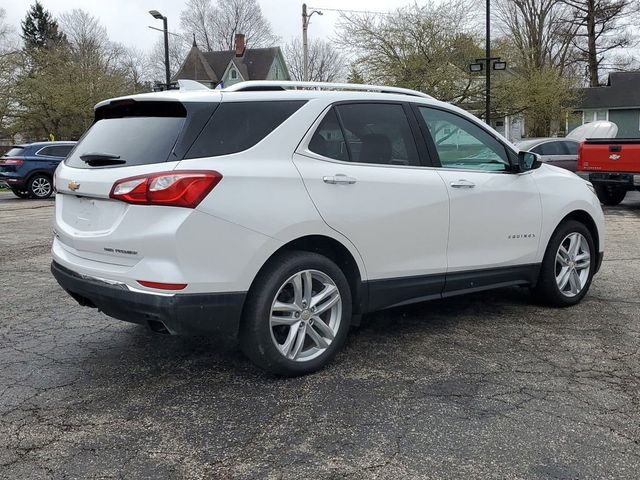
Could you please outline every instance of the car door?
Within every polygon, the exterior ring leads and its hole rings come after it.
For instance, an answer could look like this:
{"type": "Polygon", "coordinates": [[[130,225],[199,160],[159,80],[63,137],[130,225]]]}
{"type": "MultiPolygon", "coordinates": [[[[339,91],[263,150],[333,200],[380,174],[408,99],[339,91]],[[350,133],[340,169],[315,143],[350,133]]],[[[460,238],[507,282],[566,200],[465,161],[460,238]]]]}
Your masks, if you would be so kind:
{"type": "Polygon", "coordinates": [[[294,162],[314,203],[325,222],[352,242],[362,256],[368,274],[372,308],[398,303],[404,298],[439,296],[444,284],[449,217],[449,202],[445,185],[435,169],[425,166],[426,147],[421,139],[418,145],[415,139],[421,134],[409,107],[401,103],[385,103],[367,102],[339,104],[325,110],[294,155],[294,162]],[[379,298],[378,291],[396,298],[379,298]]]}
{"type": "Polygon", "coordinates": [[[564,140],[549,140],[531,149],[532,152],[540,155],[542,161],[551,165],[570,170],[575,171],[577,158],[577,146],[574,153],[570,153],[567,144],[564,140]]]}
{"type": "Polygon", "coordinates": [[[60,161],[64,159],[71,149],[71,146],[51,145],[52,146],[47,146],[40,149],[36,152],[35,156],[37,160],[39,168],[46,171],[52,176],[60,161]]]}
{"type": "Polygon", "coordinates": [[[524,173],[512,173],[510,154],[504,144],[478,122],[460,113],[433,107],[418,106],[415,110],[423,128],[433,156],[439,163],[438,173],[444,181],[450,198],[450,226],[447,253],[448,271],[445,291],[451,291],[480,288],[484,285],[509,282],[513,279],[529,272],[529,267],[519,268],[535,263],[542,218],[540,195],[531,171],[524,173]]]}

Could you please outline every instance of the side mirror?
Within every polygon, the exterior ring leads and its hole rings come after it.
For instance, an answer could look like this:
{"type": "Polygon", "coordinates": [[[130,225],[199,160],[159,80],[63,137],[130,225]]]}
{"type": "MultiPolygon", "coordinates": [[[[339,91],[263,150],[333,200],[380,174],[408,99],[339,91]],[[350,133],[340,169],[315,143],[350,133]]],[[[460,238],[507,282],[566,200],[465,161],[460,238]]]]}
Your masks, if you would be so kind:
{"type": "Polygon", "coordinates": [[[538,154],[526,151],[520,151],[518,154],[518,172],[525,172],[539,167],[541,164],[540,158],[538,154]]]}

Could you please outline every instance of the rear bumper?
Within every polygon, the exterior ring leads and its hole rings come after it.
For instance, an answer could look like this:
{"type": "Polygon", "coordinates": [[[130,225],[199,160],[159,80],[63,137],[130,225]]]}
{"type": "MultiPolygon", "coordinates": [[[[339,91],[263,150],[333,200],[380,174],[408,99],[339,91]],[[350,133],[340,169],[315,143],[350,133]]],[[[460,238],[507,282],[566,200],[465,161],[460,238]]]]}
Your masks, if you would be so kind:
{"type": "Polygon", "coordinates": [[[590,182],[594,185],[599,185],[608,186],[621,189],[631,190],[640,187],[640,173],[636,174],[632,173],[604,172],[593,172],[581,171],[576,173],[582,178],[590,182]]]}
{"type": "Polygon", "coordinates": [[[185,294],[161,295],[131,291],[125,284],[111,283],[92,277],[82,275],[64,267],[54,261],[51,266],[52,273],[60,285],[81,305],[95,308],[116,319],[148,326],[153,330],[176,335],[213,335],[234,340],[237,336],[246,292],[239,292],[204,294],[185,294]]]}
{"type": "Polygon", "coordinates": [[[0,185],[4,184],[12,188],[20,189],[25,186],[25,178],[20,174],[12,172],[0,172],[0,185]]]}

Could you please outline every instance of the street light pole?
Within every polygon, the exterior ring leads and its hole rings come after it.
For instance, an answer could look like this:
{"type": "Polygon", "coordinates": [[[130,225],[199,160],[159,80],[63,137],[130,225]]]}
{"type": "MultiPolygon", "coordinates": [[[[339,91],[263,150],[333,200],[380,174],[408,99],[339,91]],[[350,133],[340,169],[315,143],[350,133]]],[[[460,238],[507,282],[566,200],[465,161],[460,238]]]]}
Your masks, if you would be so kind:
{"type": "Polygon", "coordinates": [[[491,123],[491,83],[491,71],[490,67],[491,57],[490,28],[490,0],[486,0],[486,41],[485,48],[486,68],[485,72],[486,84],[485,113],[485,121],[490,127],[491,123]]]}
{"type": "Polygon", "coordinates": [[[306,3],[303,3],[302,8],[302,29],[303,47],[303,80],[308,82],[309,78],[308,37],[307,33],[308,29],[309,21],[313,14],[316,13],[320,15],[324,14],[321,11],[315,10],[308,14],[307,11],[307,7],[306,3]]]}
{"type": "Polygon", "coordinates": [[[169,90],[170,80],[170,68],[169,57],[168,30],[168,26],[167,17],[162,15],[156,10],[152,10],[148,12],[156,19],[161,19],[163,22],[164,46],[165,66],[165,80],[166,78],[165,88],[169,90]]]}

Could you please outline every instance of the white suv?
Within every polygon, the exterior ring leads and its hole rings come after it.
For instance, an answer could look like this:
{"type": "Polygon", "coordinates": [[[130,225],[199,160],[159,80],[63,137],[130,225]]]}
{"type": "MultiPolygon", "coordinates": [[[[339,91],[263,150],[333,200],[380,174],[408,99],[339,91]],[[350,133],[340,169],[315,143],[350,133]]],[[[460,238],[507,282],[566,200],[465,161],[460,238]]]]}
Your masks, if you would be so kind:
{"type": "Polygon", "coordinates": [[[518,153],[510,143],[469,113],[418,92],[396,88],[353,85],[276,82],[244,82],[223,90],[208,90],[183,81],[181,89],[104,101],[96,106],[94,123],[55,174],[56,208],[52,271],[61,286],[82,305],[93,306],[113,317],[149,326],[154,331],[173,334],[215,334],[239,339],[242,350],[260,367],[280,375],[300,375],[326,365],[341,347],[349,329],[364,313],[395,306],[511,285],[529,286],[537,299],[554,306],[574,305],[584,297],[602,260],[604,243],[603,213],[591,185],[570,172],[539,163],[534,153],[518,153]]]}

